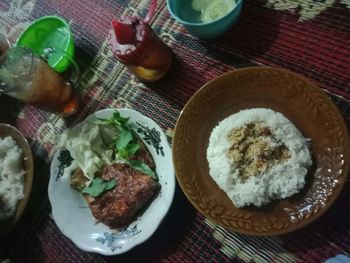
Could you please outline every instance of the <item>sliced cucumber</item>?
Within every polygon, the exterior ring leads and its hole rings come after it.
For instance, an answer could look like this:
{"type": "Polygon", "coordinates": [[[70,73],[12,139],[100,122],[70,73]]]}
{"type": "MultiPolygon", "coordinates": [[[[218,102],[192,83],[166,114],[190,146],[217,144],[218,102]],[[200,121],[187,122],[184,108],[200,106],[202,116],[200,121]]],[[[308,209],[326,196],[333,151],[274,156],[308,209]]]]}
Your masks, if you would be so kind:
{"type": "Polygon", "coordinates": [[[236,4],[235,0],[215,0],[212,2],[203,9],[201,17],[202,22],[210,22],[218,19],[224,16],[230,12],[236,5],[236,4]]]}
{"type": "Polygon", "coordinates": [[[203,8],[204,9],[210,4],[211,0],[193,0],[192,3],[192,9],[199,12],[202,12],[203,8]]]}

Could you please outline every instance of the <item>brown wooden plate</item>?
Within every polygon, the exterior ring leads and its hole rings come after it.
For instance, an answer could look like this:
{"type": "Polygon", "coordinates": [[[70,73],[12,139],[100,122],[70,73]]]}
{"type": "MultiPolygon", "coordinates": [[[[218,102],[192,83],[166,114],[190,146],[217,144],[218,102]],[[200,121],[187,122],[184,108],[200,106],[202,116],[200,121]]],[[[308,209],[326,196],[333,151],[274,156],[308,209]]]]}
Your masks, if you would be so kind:
{"type": "Polygon", "coordinates": [[[29,198],[32,186],[33,174],[33,159],[31,149],[26,139],[21,132],[14,127],[8,124],[0,124],[0,138],[4,138],[10,136],[15,140],[18,146],[22,149],[23,163],[23,169],[25,170],[24,191],[24,196],[19,202],[16,209],[15,215],[11,219],[4,221],[0,221],[0,233],[4,233],[9,232],[12,228],[17,222],[21,216],[25,208],[29,198]]]}
{"type": "Polygon", "coordinates": [[[217,224],[240,233],[255,235],[274,235],[291,232],[308,224],[323,214],[334,202],[344,186],[349,169],[349,161],[350,157],[348,132],[342,116],[336,106],[323,91],[304,77],[285,70],[265,67],[253,67],[233,71],[212,80],[195,93],[185,106],[177,122],[173,142],[173,158],[177,179],[184,193],[197,210],[210,220],[217,224]],[[236,208],[228,197],[216,184],[209,175],[209,169],[206,157],[206,152],[211,131],[221,120],[243,109],[256,108],[268,108],[282,113],[302,132],[304,136],[311,139],[311,148],[314,165],[307,177],[307,184],[300,193],[284,200],[277,200],[260,208],[252,206],[240,209],[236,208]]]}

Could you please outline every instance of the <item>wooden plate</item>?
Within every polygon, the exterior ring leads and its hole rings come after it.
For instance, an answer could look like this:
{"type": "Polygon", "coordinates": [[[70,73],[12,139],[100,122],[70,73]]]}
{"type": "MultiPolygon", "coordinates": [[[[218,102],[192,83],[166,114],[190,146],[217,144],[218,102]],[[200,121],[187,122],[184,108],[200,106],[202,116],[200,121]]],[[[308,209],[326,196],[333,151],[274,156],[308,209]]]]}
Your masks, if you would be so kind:
{"type": "Polygon", "coordinates": [[[26,139],[21,132],[14,127],[8,124],[0,124],[0,138],[4,138],[10,136],[15,140],[17,144],[22,150],[22,154],[24,158],[23,169],[25,170],[24,191],[24,196],[19,202],[14,216],[10,219],[6,221],[0,221],[0,233],[9,232],[19,219],[21,216],[25,208],[29,198],[31,190],[33,177],[33,162],[32,153],[29,145],[26,139]]]}
{"type": "Polygon", "coordinates": [[[336,199],[345,183],[349,168],[349,140],[347,128],[337,107],[325,93],[307,79],[301,76],[282,69],[262,67],[253,67],[233,71],[219,77],[203,86],[186,104],[180,116],[176,125],[173,143],[173,158],[177,179],[184,193],[197,210],[210,220],[217,224],[240,233],[255,235],[273,235],[291,232],[308,224],[323,214],[332,204],[336,199]],[[208,163],[206,157],[206,152],[211,131],[221,120],[241,110],[258,107],[269,108],[282,113],[297,126],[304,136],[311,139],[311,144],[314,166],[307,176],[307,184],[300,193],[287,199],[275,201],[261,208],[251,207],[237,209],[228,197],[215,183],[210,177],[208,163]]]}

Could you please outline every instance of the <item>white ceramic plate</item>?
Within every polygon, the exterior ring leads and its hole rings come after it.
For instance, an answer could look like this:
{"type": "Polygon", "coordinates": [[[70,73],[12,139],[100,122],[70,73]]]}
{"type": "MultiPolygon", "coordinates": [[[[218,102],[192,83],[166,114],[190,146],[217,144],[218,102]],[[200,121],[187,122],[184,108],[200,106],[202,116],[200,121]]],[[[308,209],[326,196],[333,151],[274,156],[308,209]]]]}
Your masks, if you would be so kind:
{"type": "MultiPolygon", "coordinates": [[[[108,227],[101,223],[96,224],[91,212],[87,204],[81,194],[70,188],[69,182],[69,178],[62,178],[64,168],[70,164],[70,157],[67,151],[60,150],[56,152],[51,163],[50,180],[48,189],[49,199],[51,203],[53,217],[61,232],[69,238],[80,248],[86,251],[99,253],[105,255],[115,255],[123,253],[129,250],[148,239],[156,230],[169,209],[173,199],[175,188],[175,178],[172,160],[172,154],[166,136],[159,126],[152,120],[146,117],[137,111],[129,109],[118,109],[121,116],[130,118],[128,123],[132,126],[139,135],[152,155],[156,165],[156,171],[161,185],[161,189],[157,196],[144,212],[133,222],[126,228],[117,232],[110,230],[108,227]]],[[[83,123],[87,121],[93,121],[97,118],[108,118],[117,110],[113,109],[105,109],[94,113],[87,118],[81,123],[75,126],[74,129],[78,128],[83,123]]]]}

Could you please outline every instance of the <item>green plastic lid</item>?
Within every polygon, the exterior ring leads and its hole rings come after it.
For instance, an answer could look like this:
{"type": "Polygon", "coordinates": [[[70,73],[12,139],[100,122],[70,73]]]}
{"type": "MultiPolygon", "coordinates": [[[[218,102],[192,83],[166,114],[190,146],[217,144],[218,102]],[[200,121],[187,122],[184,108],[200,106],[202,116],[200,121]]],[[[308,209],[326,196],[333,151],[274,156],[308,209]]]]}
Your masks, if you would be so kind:
{"type": "Polygon", "coordinates": [[[75,49],[73,38],[68,23],[63,18],[56,16],[45,16],[36,20],[23,31],[19,37],[16,44],[18,46],[22,46],[30,48],[35,53],[38,55],[43,56],[48,58],[48,64],[58,72],[64,72],[69,66],[74,57],[75,49]]]}

